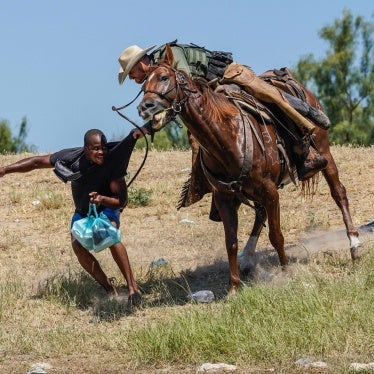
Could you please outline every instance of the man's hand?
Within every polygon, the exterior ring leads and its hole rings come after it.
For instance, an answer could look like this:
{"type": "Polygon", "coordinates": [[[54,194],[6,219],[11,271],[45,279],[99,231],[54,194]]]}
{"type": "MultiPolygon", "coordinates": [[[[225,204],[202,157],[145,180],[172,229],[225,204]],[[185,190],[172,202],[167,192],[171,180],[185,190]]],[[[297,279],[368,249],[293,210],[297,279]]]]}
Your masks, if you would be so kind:
{"type": "MultiPolygon", "coordinates": [[[[137,128],[132,131],[132,134],[135,139],[139,139],[144,137],[144,136],[141,130],[137,128]]],[[[144,133],[145,134],[149,134],[148,130],[146,128],[142,127],[142,129],[144,133]]]]}
{"type": "Polygon", "coordinates": [[[96,204],[98,206],[100,205],[103,199],[103,196],[98,194],[97,192],[91,192],[90,194],[89,192],[90,199],[90,203],[92,204],[96,204]]]}
{"type": "Polygon", "coordinates": [[[93,191],[88,194],[90,198],[90,204],[96,204],[97,207],[102,206],[113,209],[118,209],[126,207],[128,197],[127,193],[127,189],[126,182],[124,178],[120,178],[117,180],[113,180],[110,184],[110,188],[112,192],[116,196],[110,196],[112,197],[101,195],[97,192],[93,191]]]}

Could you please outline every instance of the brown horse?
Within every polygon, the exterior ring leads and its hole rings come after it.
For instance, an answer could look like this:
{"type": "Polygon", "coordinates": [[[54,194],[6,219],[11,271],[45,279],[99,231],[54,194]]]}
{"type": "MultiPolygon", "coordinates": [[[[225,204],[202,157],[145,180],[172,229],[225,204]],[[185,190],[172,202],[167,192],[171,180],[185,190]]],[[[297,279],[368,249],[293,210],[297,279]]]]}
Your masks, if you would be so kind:
{"type": "MultiPolygon", "coordinates": [[[[167,48],[165,60],[156,65],[147,67],[147,79],[143,85],[144,96],[138,107],[139,115],[145,119],[153,119],[153,129],[158,130],[164,126],[178,113],[185,125],[199,143],[201,166],[213,192],[214,200],[224,227],[226,247],[228,256],[230,278],[229,283],[229,294],[235,293],[240,284],[237,251],[238,209],[241,203],[254,202],[256,214],[251,234],[243,252],[244,262],[250,264],[263,224],[268,220],[270,242],[277,251],[281,266],[286,266],[288,262],[284,250],[284,239],[280,226],[280,209],[278,189],[290,176],[277,146],[278,135],[274,124],[260,121],[250,113],[245,113],[223,94],[214,92],[205,82],[193,81],[182,72],[174,68],[171,50],[167,48]]],[[[352,259],[356,257],[356,250],[360,243],[357,230],[353,225],[349,210],[345,187],[340,182],[337,168],[330,151],[327,131],[317,127],[315,131],[315,142],[319,151],[329,162],[323,174],[329,186],[332,196],[342,213],[350,243],[352,259]]],[[[319,100],[307,90],[307,102],[316,106],[319,100]]]]}

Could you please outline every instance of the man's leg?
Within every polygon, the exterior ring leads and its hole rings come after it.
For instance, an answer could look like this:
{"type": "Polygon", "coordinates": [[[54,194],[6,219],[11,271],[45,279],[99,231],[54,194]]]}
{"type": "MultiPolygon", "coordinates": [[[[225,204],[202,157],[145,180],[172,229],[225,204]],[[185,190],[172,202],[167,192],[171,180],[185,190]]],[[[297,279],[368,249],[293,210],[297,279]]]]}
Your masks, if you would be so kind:
{"type": "Polygon", "coordinates": [[[108,293],[113,293],[116,295],[118,295],[116,288],[112,285],[109,279],[104,272],[99,264],[97,260],[89,251],[82,247],[78,241],[71,235],[71,242],[73,250],[77,257],[80,264],[108,293]]]}
{"type": "Polygon", "coordinates": [[[126,248],[125,247],[122,242],[120,242],[110,247],[111,253],[113,258],[117,264],[127,283],[129,291],[129,298],[135,294],[140,294],[138,286],[133,276],[126,248]]]}

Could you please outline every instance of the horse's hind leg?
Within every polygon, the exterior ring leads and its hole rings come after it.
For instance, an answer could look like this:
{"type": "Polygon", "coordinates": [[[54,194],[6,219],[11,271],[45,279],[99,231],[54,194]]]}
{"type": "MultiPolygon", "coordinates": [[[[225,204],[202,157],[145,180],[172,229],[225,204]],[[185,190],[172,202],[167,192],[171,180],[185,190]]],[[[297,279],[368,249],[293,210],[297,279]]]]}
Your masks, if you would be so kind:
{"type": "Polygon", "coordinates": [[[243,250],[239,256],[239,267],[241,272],[246,275],[250,273],[255,274],[260,273],[261,277],[266,277],[264,270],[259,267],[255,252],[258,240],[264,226],[267,218],[267,214],[265,208],[261,205],[255,201],[255,219],[251,233],[249,238],[243,250]]]}
{"type": "Polygon", "coordinates": [[[358,259],[358,248],[362,245],[358,237],[359,235],[357,230],[353,224],[351,216],[349,209],[349,205],[347,197],[345,186],[340,182],[338,170],[336,164],[329,150],[323,155],[328,159],[328,163],[327,168],[323,170],[323,174],[329,186],[331,195],[337,205],[342,213],[343,219],[346,227],[347,235],[350,241],[350,248],[352,260],[358,259]]]}

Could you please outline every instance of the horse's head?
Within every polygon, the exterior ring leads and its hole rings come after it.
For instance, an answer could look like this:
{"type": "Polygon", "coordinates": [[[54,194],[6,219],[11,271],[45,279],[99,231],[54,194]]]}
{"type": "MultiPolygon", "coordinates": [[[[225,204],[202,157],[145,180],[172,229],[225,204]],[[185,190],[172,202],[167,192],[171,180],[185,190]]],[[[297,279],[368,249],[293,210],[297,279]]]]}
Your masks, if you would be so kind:
{"type": "Polygon", "coordinates": [[[184,74],[173,68],[173,58],[170,46],[166,44],[166,49],[165,60],[155,65],[143,67],[147,75],[147,78],[142,88],[144,95],[142,100],[138,106],[139,115],[146,121],[152,120],[152,126],[154,130],[159,130],[174,118],[181,110],[181,102],[184,96],[184,92],[180,89],[182,85],[186,85],[186,78],[184,74]]]}

